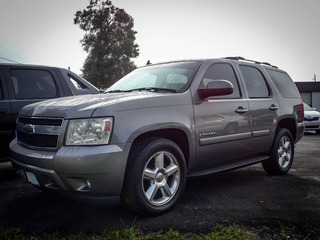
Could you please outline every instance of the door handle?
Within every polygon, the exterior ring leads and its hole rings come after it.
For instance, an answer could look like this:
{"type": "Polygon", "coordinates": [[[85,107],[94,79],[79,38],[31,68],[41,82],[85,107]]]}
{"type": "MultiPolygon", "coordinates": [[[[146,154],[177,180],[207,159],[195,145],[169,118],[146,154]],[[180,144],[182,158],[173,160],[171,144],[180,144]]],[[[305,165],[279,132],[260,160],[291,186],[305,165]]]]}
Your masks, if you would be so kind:
{"type": "Polygon", "coordinates": [[[241,107],[243,106],[239,106],[238,109],[235,110],[236,113],[242,114],[248,112],[248,109],[246,108],[241,107]]]}
{"type": "Polygon", "coordinates": [[[273,103],[269,108],[269,110],[270,110],[274,111],[279,109],[279,107],[274,105],[273,103]]]}

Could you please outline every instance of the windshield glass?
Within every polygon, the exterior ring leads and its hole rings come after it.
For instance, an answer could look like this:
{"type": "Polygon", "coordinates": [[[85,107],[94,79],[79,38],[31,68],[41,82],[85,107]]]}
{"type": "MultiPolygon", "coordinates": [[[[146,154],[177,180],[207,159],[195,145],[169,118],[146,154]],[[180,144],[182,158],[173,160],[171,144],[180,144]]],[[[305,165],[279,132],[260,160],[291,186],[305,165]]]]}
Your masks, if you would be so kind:
{"type": "Polygon", "coordinates": [[[173,92],[182,92],[186,90],[188,86],[191,79],[201,63],[202,62],[196,61],[191,61],[189,62],[179,62],[162,64],[150,66],[139,68],[135,70],[121,79],[106,90],[106,93],[110,92],[143,91],[141,90],[150,91],[173,92]]]}
{"type": "Polygon", "coordinates": [[[304,110],[307,111],[314,111],[310,106],[304,103],[304,110]]]}

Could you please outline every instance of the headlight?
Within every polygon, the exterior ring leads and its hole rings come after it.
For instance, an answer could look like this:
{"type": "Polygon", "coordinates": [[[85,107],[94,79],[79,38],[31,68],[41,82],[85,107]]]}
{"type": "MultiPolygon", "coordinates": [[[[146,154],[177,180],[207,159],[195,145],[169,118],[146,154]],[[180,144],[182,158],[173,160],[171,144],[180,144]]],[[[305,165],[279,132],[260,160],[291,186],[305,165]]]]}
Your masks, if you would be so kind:
{"type": "Polygon", "coordinates": [[[109,117],[110,118],[96,118],[84,119],[70,120],[68,126],[65,144],[68,145],[104,145],[109,143],[110,135],[111,137],[112,125],[113,119],[109,117]]]}

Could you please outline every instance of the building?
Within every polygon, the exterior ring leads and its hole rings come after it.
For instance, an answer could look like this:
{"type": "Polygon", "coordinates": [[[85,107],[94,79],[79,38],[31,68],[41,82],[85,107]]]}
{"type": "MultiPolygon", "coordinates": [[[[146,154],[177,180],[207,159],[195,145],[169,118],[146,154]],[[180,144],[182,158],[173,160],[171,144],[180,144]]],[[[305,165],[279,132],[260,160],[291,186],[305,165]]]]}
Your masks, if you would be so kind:
{"type": "Polygon", "coordinates": [[[295,82],[296,85],[299,91],[304,102],[309,105],[313,107],[313,108],[317,108],[318,111],[320,111],[320,82],[295,82]]]}

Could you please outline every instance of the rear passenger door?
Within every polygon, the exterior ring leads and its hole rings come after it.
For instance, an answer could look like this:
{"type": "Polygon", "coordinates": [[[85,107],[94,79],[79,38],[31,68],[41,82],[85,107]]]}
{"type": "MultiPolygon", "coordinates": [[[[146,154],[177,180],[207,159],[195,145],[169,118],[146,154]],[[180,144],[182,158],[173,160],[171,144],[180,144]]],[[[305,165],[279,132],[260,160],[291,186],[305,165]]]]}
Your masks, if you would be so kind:
{"type": "Polygon", "coordinates": [[[246,93],[248,98],[250,113],[251,129],[253,138],[251,144],[255,146],[254,153],[262,153],[270,148],[271,142],[272,144],[273,133],[275,129],[277,116],[277,111],[279,107],[275,95],[272,91],[264,75],[260,69],[254,66],[250,65],[241,64],[239,65],[247,91],[246,93]],[[259,141],[256,139],[259,138],[259,141]]]}

